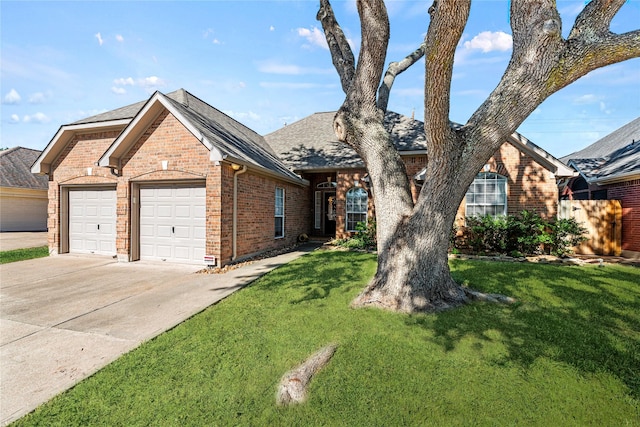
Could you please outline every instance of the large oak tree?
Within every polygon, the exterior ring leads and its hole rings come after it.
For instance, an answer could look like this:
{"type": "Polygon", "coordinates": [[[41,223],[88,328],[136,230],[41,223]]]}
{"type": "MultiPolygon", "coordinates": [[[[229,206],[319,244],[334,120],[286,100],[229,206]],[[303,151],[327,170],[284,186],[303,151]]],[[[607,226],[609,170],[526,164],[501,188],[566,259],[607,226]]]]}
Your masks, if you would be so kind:
{"type": "Polygon", "coordinates": [[[338,139],[355,149],[367,166],[374,196],[377,223],[378,265],[376,275],[352,304],[357,307],[370,306],[406,312],[439,310],[460,305],[476,294],[458,285],[450,275],[447,253],[449,237],[458,207],[477,173],[496,150],[542,102],[554,93],[597,68],[640,56],[640,30],[619,34],[610,32],[610,23],[626,0],[591,0],[578,16],[567,38],[563,38],[560,17],[554,0],[511,0],[510,14],[513,42],[511,60],[496,88],[463,126],[453,128],[449,122],[450,92],[455,52],[469,16],[471,0],[435,0],[429,9],[430,19],[426,36],[416,50],[401,61],[391,63],[383,76],[390,33],[389,19],[383,0],[357,0],[362,40],[357,62],[328,0],[321,0],[317,18],[321,21],[335,67],[339,75],[346,97],[334,120],[334,129],[338,139]],[[425,60],[424,121],[428,160],[424,184],[417,199],[413,201],[404,164],[382,124],[394,78],[424,56],[425,60]]]}

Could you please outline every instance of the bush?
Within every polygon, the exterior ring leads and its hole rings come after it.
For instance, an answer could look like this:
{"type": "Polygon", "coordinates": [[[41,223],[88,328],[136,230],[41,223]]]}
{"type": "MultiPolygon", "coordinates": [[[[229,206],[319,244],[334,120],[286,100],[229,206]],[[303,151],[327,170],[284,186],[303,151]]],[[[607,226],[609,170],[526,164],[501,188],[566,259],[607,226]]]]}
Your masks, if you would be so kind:
{"type": "Polygon", "coordinates": [[[374,250],[377,248],[376,231],[376,223],[375,219],[369,219],[367,223],[361,222],[357,223],[355,235],[347,239],[342,239],[337,242],[338,245],[344,247],[351,249],[359,249],[374,250]]]}
{"type": "Polygon", "coordinates": [[[500,216],[479,216],[467,217],[466,242],[469,248],[476,253],[494,253],[509,254],[513,256],[533,255],[543,253],[546,249],[551,253],[558,256],[564,256],[571,253],[571,248],[587,239],[584,234],[588,231],[573,219],[545,220],[536,213],[525,210],[518,215],[500,216]]]}

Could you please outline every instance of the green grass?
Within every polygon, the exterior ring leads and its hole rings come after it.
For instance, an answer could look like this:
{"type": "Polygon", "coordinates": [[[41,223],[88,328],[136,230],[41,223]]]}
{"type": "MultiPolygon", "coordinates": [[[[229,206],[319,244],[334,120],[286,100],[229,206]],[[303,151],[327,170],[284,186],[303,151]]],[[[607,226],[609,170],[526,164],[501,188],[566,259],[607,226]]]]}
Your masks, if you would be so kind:
{"type": "Polygon", "coordinates": [[[455,278],[481,291],[507,293],[520,301],[512,306],[476,303],[452,311],[429,315],[402,315],[371,309],[352,310],[347,306],[375,271],[375,257],[365,253],[317,252],[286,265],[179,326],[136,349],[21,420],[16,425],[76,426],[95,425],[121,426],[142,425],[167,426],[235,425],[316,426],[391,426],[402,425],[467,426],[471,425],[602,426],[640,425],[640,269],[625,266],[577,267],[455,260],[451,264],[455,278]],[[340,345],[330,363],[312,380],[308,403],[289,408],[275,406],[276,387],[282,375],[329,342],[340,345]]]}
{"type": "Polygon", "coordinates": [[[48,246],[42,246],[40,247],[30,248],[24,249],[20,249],[5,251],[0,251],[0,264],[2,264],[14,262],[31,259],[45,257],[49,255],[48,246]]]}

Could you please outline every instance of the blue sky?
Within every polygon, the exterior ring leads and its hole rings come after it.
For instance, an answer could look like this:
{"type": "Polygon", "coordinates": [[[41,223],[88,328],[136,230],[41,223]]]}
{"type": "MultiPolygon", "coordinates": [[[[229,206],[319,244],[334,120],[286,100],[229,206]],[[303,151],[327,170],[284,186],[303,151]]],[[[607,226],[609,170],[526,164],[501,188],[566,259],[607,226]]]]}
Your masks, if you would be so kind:
{"type": "MultiPolygon", "coordinates": [[[[0,45],[1,147],[23,146],[43,150],[61,125],[149,98],[156,89],[164,93],[183,88],[263,135],[316,112],[336,110],[342,104],[343,94],[316,16],[318,1],[104,1],[0,1],[0,45]]],[[[558,158],[586,146],[640,115],[640,58],[596,70],[548,99],[521,125],[519,132],[558,158]]],[[[471,16],[456,56],[452,89],[451,120],[464,123],[496,85],[510,59],[511,41],[507,0],[474,0],[471,16]]],[[[387,2],[391,23],[391,39],[387,62],[401,59],[420,45],[428,26],[427,10],[432,1],[392,0],[387,2]]],[[[422,119],[424,65],[420,62],[398,78],[392,92],[389,109],[422,119]]],[[[355,49],[359,46],[359,23],[354,0],[333,1],[337,17],[355,49]]],[[[637,28],[640,22],[640,0],[628,0],[612,23],[612,30],[619,33],[637,28]]],[[[558,1],[565,37],[585,1],[558,1]]]]}

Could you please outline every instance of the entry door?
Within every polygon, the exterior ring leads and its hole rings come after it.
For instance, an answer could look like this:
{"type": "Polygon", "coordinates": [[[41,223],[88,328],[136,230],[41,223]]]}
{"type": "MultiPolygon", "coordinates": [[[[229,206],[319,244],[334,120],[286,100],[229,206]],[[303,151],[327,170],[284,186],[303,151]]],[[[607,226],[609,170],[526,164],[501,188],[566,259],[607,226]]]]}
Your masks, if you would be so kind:
{"type": "Polygon", "coordinates": [[[206,192],[205,187],[186,187],[175,186],[171,187],[140,187],[140,259],[197,264],[202,264],[205,255],[206,235],[206,192]]]}
{"type": "Polygon", "coordinates": [[[336,192],[325,192],[323,198],[324,196],[324,216],[325,214],[324,233],[326,235],[335,236],[336,230],[336,192]]]}
{"type": "Polygon", "coordinates": [[[116,255],[116,191],[112,189],[83,189],[79,190],[69,190],[69,253],[91,253],[107,255],[116,255]]]}

